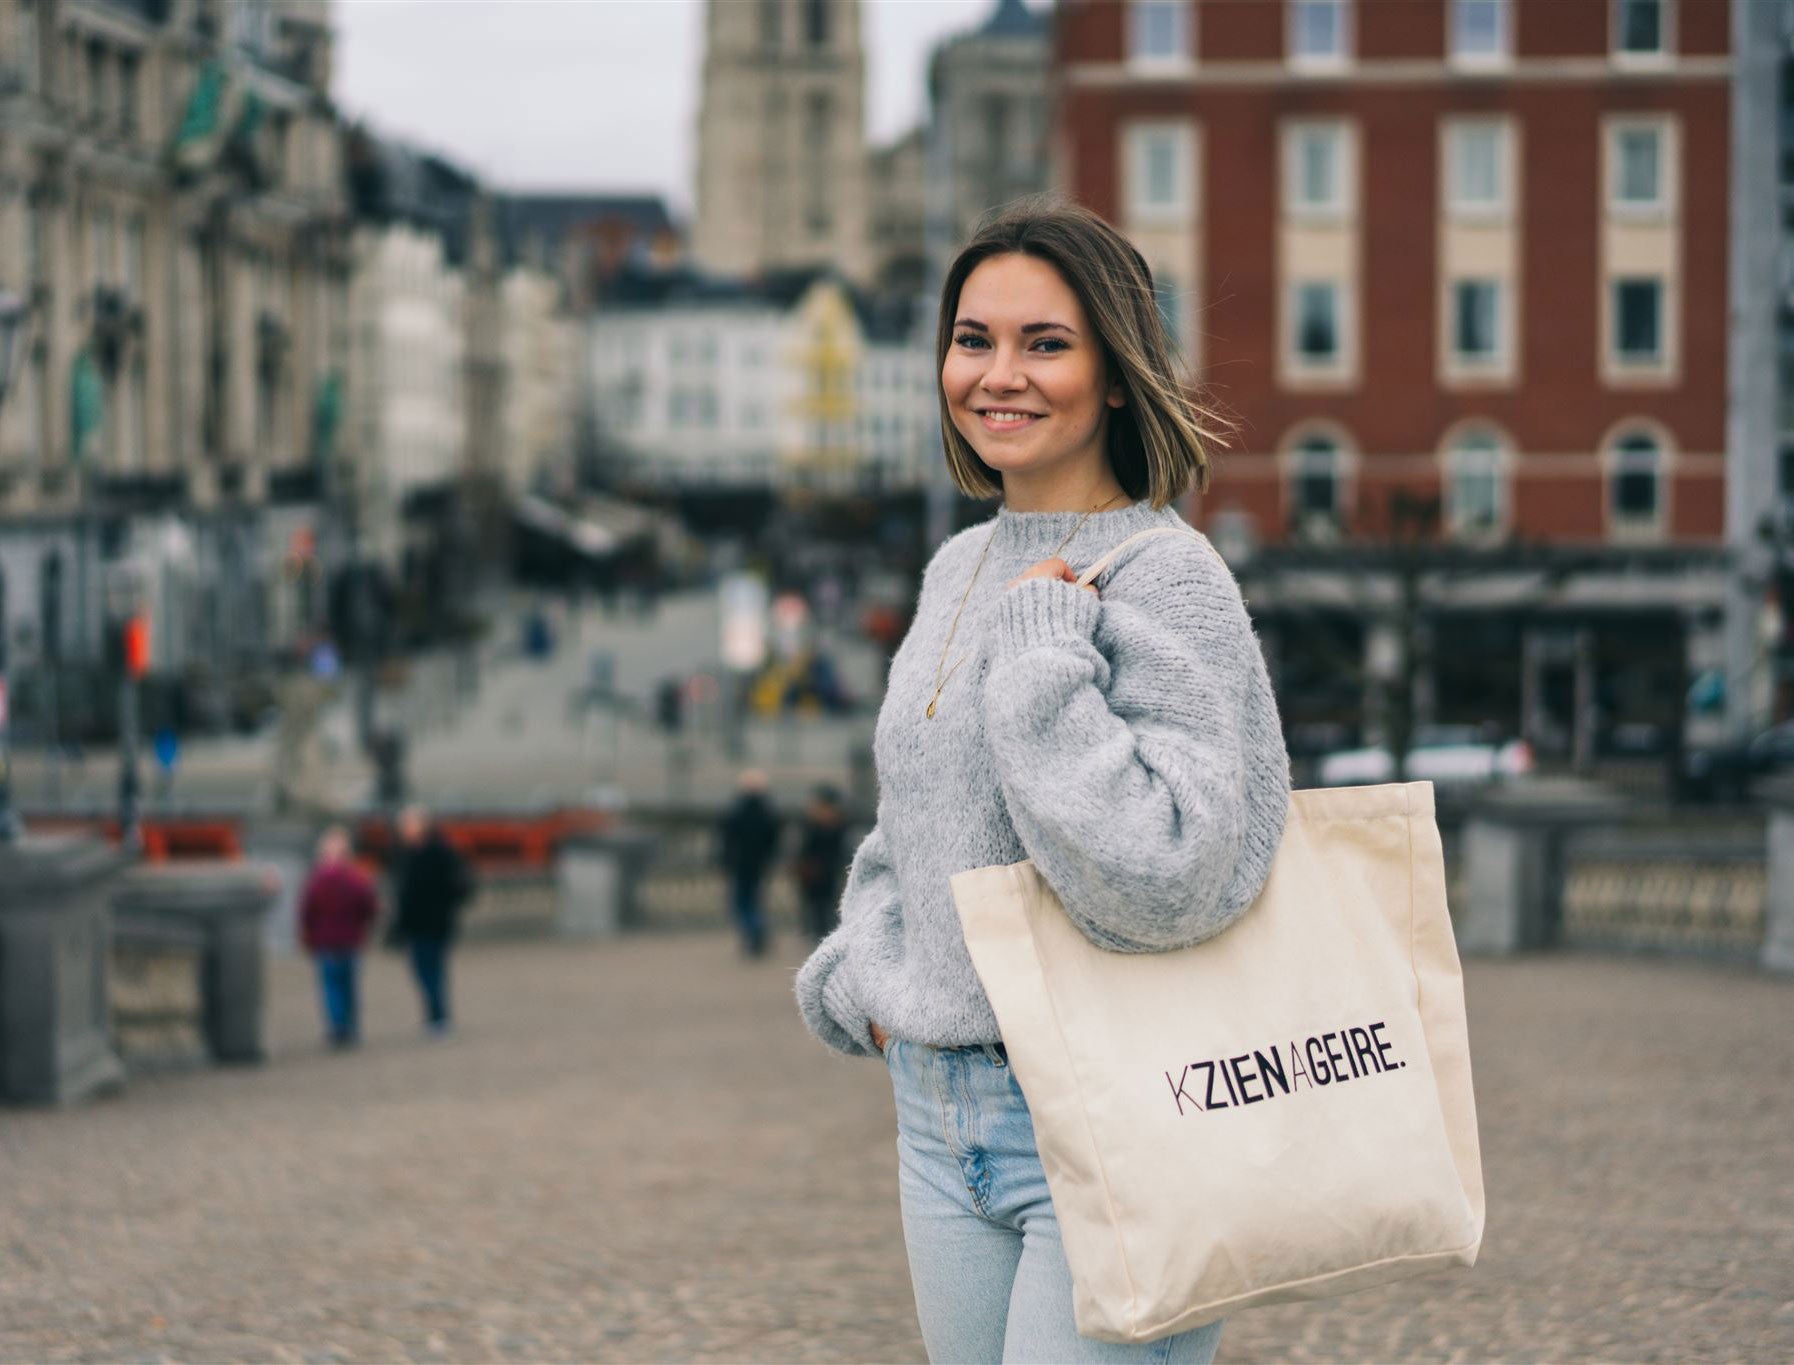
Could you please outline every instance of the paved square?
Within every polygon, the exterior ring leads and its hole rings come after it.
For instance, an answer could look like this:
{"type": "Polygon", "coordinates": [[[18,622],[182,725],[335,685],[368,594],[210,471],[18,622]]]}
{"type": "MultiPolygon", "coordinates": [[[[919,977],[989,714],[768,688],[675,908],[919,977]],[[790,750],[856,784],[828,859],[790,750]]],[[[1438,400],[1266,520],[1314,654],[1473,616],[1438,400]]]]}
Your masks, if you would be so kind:
{"type": "MultiPolygon", "coordinates": [[[[472,945],[457,962],[461,1036],[432,1044],[417,1033],[411,989],[396,958],[376,953],[366,982],[369,1040],[351,1056],[322,1051],[307,963],[272,966],[274,1060],[263,1069],[140,1076],[122,1098],[67,1112],[0,1111],[0,1355],[8,1359],[921,1360],[897,1215],[890,1093],[879,1065],[836,1061],[806,1039],[789,999],[796,946],[770,962],[742,964],[721,935],[688,934],[579,946],[537,942],[472,945]]],[[[1471,966],[1468,985],[1491,1214],[1479,1268],[1327,1303],[1243,1314],[1228,1326],[1224,1360],[1794,1359],[1794,983],[1697,963],[1559,956],[1471,966]]]]}

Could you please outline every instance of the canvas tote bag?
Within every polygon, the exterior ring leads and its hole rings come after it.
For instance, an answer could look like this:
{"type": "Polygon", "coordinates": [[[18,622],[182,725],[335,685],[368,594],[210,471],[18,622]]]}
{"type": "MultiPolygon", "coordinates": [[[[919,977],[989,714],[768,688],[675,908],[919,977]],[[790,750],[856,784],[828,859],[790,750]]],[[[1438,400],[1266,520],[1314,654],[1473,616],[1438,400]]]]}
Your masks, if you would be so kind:
{"type": "MultiPolygon", "coordinates": [[[[1153,1341],[1255,1305],[1336,1295],[1476,1259],[1483,1231],[1484,1201],[1460,968],[1446,906],[1443,862],[1430,782],[1295,791],[1269,878],[1252,908],[1220,935],[1186,950],[1140,955],[1102,951],[1082,936],[1032,862],[977,868],[950,879],[966,943],[999,1023],[1013,1071],[1028,1103],[1074,1283],[1076,1325],[1083,1336],[1119,1342],[1153,1341]]],[[[1094,580],[1121,545],[1079,577],[1094,580]]]]}

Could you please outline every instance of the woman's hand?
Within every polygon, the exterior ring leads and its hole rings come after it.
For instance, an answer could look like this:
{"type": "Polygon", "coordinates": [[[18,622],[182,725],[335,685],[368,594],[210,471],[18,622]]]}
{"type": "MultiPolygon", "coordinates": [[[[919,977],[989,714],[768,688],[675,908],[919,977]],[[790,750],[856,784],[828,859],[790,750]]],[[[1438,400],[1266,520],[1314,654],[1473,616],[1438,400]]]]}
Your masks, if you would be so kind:
{"type": "MultiPolygon", "coordinates": [[[[1058,581],[1076,583],[1078,575],[1063,558],[1054,557],[1038,562],[1010,581],[1005,588],[1011,588],[1030,578],[1044,577],[1058,581]]],[[[1097,595],[1097,589],[1093,583],[1084,585],[1085,590],[1097,595]]]]}
{"type": "Polygon", "coordinates": [[[885,1052],[889,1039],[888,1035],[874,1022],[868,1021],[870,1033],[875,1046],[881,1053],[885,1052]]]}

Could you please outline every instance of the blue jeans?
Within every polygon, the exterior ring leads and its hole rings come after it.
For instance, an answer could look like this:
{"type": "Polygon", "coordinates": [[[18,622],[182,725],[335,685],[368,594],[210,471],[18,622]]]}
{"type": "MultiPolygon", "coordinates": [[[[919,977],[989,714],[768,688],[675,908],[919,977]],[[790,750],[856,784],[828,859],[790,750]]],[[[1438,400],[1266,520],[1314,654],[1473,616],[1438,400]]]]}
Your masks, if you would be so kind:
{"type": "Polygon", "coordinates": [[[927,1353],[933,1362],[1147,1362],[1207,1365],[1218,1347],[1222,1326],[1219,1322],[1144,1344],[1116,1344],[1080,1337],[1075,1330],[1072,1281],[1025,1099],[1005,1060],[994,1048],[939,1048],[893,1039],[885,1051],[896,1098],[902,1219],[919,1319],[927,1353]]]}
{"type": "Polygon", "coordinates": [[[450,941],[440,938],[414,938],[409,943],[410,962],[422,995],[428,1025],[441,1029],[449,1023],[447,984],[447,963],[450,941]]]}
{"type": "Polygon", "coordinates": [[[767,930],[761,901],[762,893],[762,874],[744,875],[738,872],[730,875],[730,908],[745,951],[752,956],[759,956],[766,950],[767,930]]]}
{"type": "Polygon", "coordinates": [[[337,1043],[356,1042],[359,1033],[357,975],[359,954],[352,951],[325,951],[318,953],[316,959],[324,1011],[330,1040],[337,1043]]]}

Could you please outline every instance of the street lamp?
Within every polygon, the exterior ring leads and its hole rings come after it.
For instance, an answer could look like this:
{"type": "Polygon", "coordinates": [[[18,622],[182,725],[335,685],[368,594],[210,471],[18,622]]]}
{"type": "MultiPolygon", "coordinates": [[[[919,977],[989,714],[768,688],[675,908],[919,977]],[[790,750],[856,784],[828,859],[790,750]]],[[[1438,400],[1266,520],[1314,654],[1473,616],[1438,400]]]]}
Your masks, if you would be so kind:
{"type": "MultiPolygon", "coordinates": [[[[4,580],[0,578],[0,843],[14,843],[20,837],[22,827],[13,809],[11,796],[10,693],[10,625],[4,597],[4,580]]],[[[10,389],[20,341],[30,314],[30,304],[18,295],[0,290],[0,411],[10,389]]]]}

